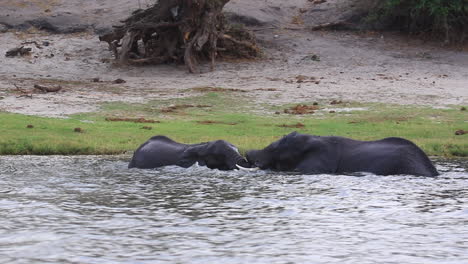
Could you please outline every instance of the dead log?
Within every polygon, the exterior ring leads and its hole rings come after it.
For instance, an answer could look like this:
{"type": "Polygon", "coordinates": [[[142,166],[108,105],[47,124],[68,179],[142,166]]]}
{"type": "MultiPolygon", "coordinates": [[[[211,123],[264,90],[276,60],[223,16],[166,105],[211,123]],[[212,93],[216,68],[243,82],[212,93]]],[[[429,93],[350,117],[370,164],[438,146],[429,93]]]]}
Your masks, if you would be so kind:
{"type": "Polygon", "coordinates": [[[31,98],[33,97],[32,93],[34,92],[30,91],[27,91],[19,87],[18,85],[14,84],[13,84],[18,92],[20,92],[20,96],[19,94],[18,98],[24,97],[31,98]]]}
{"type": "Polygon", "coordinates": [[[62,88],[59,84],[59,86],[52,87],[48,87],[40,85],[36,85],[38,84],[34,85],[34,88],[42,91],[43,92],[49,93],[53,92],[57,92],[61,90],[62,88]]]}
{"type": "Polygon", "coordinates": [[[142,118],[118,118],[108,117],[104,120],[111,122],[125,122],[142,123],[161,123],[160,121],[148,119],[142,118]]]}
{"type": "Polygon", "coordinates": [[[25,94],[29,94],[32,92],[28,91],[27,91],[23,89],[22,89],[18,86],[16,84],[12,84],[15,86],[16,90],[20,92],[21,93],[25,94]]]}
{"type": "Polygon", "coordinates": [[[22,56],[29,55],[32,50],[32,48],[26,48],[23,46],[22,46],[15,48],[11,49],[6,52],[5,56],[8,57],[22,56]]]}
{"type": "Polygon", "coordinates": [[[346,29],[350,27],[350,24],[344,21],[337,21],[339,22],[327,23],[321,24],[310,27],[309,29],[313,31],[324,30],[333,30],[342,29],[346,29]]]}
{"type": "Polygon", "coordinates": [[[252,34],[243,28],[227,25],[222,9],[230,0],[160,0],[147,9],[134,11],[131,16],[124,20],[122,25],[114,27],[114,31],[108,34],[100,36],[99,39],[108,43],[110,49],[114,54],[116,61],[120,64],[131,64],[136,65],[147,64],[184,63],[191,74],[198,71],[199,62],[209,61],[213,70],[217,57],[255,58],[260,55],[260,51],[252,34]]]}

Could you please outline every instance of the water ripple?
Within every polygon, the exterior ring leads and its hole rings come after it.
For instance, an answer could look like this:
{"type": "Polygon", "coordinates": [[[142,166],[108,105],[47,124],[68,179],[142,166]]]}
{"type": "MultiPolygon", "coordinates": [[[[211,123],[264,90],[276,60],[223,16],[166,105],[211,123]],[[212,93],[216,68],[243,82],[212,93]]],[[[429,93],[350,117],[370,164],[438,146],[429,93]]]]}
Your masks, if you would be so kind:
{"type": "Polygon", "coordinates": [[[26,263],[204,263],[405,263],[468,263],[468,184],[467,161],[437,161],[437,167],[443,174],[436,178],[405,176],[379,176],[364,174],[357,176],[335,175],[305,175],[262,172],[225,172],[196,167],[188,169],[169,167],[153,170],[128,170],[126,161],[120,157],[19,157],[2,156],[0,162],[0,263],[26,263]]]}

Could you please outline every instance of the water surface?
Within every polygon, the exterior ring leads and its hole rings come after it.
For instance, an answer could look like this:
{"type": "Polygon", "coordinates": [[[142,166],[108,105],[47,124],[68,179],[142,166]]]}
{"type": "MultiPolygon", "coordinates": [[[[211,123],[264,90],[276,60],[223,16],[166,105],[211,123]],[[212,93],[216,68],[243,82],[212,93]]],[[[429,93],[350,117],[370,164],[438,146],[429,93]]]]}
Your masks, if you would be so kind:
{"type": "Polygon", "coordinates": [[[155,170],[128,170],[126,161],[118,157],[17,157],[3,156],[0,161],[0,263],[85,263],[89,264],[142,263],[324,263],[438,263],[468,263],[468,161],[436,162],[442,175],[436,178],[405,176],[389,176],[301,175],[264,172],[222,172],[201,167],[186,169],[171,167],[155,170]]]}

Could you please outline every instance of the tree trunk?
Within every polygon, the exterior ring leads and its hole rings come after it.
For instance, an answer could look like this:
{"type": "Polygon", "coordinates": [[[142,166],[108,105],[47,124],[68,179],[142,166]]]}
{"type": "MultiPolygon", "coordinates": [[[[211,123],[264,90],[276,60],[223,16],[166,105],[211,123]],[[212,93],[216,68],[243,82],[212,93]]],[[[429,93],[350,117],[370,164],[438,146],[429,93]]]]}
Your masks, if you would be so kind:
{"type": "Polygon", "coordinates": [[[100,40],[108,42],[110,50],[112,50],[117,61],[122,64],[153,64],[177,62],[183,62],[191,73],[198,72],[198,61],[209,60],[213,70],[217,54],[222,53],[244,58],[258,56],[260,52],[256,45],[254,37],[244,29],[240,33],[238,28],[234,29],[225,25],[225,20],[222,9],[229,0],[160,0],[147,10],[137,10],[110,34],[100,36],[100,40]],[[231,37],[230,31],[236,35],[231,37]],[[235,39],[237,35],[243,39],[235,39]]]}

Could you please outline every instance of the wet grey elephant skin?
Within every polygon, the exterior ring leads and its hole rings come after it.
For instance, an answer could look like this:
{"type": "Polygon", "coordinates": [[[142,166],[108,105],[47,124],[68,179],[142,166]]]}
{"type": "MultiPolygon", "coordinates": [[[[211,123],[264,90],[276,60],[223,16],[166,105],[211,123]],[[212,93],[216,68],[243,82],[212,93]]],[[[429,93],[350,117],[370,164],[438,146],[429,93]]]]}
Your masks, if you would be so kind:
{"type": "Polygon", "coordinates": [[[137,168],[146,169],[155,168],[172,165],[175,165],[187,168],[198,162],[199,165],[207,167],[211,169],[228,170],[232,170],[237,169],[237,165],[248,168],[250,167],[245,158],[239,154],[238,150],[235,146],[228,142],[223,140],[212,141],[198,144],[184,144],[176,142],[165,136],[154,136],[139,147],[135,152],[131,161],[128,166],[130,168],[137,168]]]}
{"type": "Polygon", "coordinates": [[[332,136],[316,136],[292,132],[261,150],[252,150],[247,152],[247,159],[249,163],[262,169],[269,169],[279,171],[294,171],[306,174],[336,174],[360,172],[369,172],[378,175],[402,175],[435,176],[440,175],[428,157],[420,148],[410,141],[402,138],[391,137],[375,141],[360,141],[342,137],[332,136]]]}

